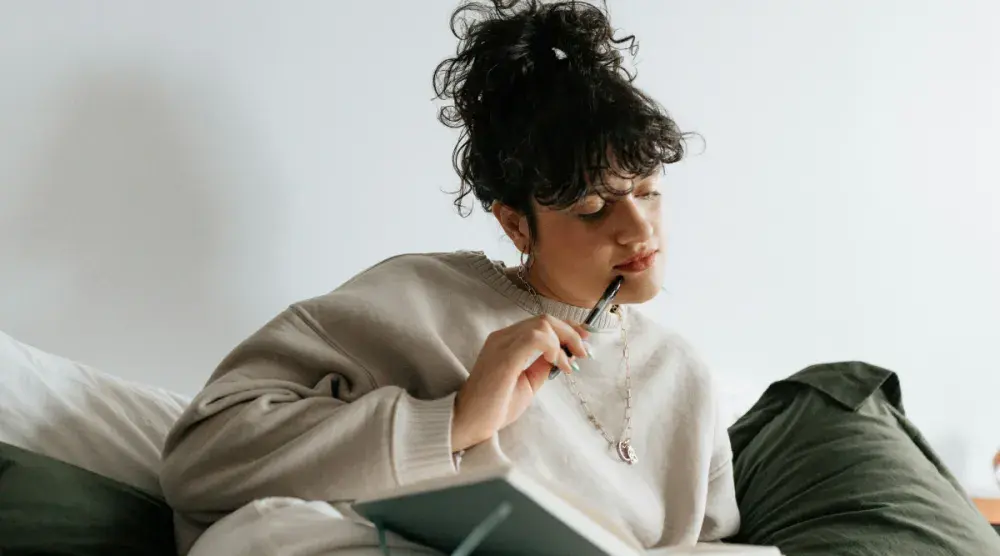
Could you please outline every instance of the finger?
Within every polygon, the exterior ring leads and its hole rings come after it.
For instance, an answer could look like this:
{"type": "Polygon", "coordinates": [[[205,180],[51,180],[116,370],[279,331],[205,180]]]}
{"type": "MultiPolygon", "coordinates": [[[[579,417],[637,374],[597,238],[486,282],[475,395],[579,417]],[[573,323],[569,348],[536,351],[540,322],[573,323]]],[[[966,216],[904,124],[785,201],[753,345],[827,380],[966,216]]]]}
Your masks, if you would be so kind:
{"type": "Polygon", "coordinates": [[[565,349],[562,350],[562,357],[565,363],[559,367],[564,369],[564,366],[569,366],[570,370],[569,373],[575,372],[579,370],[578,362],[576,364],[575,358],[571,356],[566,353],[565,349]]]}
{"type": "MultiPolygon", "coordinates": [[[[567,373],[573,371],[572,357],[565,354],[560,332],[566,339],[566,345],[572,355],[588,356],[580,334],[571,324],[547,315],[542,315],[521,322],[496,335],[497,340],[502,339],[504,346],[502,352],[508,360],[507,367],[511,372],[503,380],[514,380],[533,364],[539,362],[544,362],[549,371],[554,366],[567,373]]],[[[584,330],[582,336],[588,334],[584,330]]]]}
{"type": "Polygon", "coordinates": [[[573,325],[576,330],[580,334],[587,358],[595,359],[595,354],[592,346],[589,341],[592,330],[582,323],[573,325]]]}
{"type": "Polygon", "coordinates": [[[587,340],[593,331],[586,325],[581,323],[577,323],[571,325],[580,335],[583,340],[587,340]]]}
{"type": "Polygon", "coordinates": [[[587,351],[584,343],[584,339],[589,336],[589,332],[581,328],[577,325],[573,325],[555,317],[547,316],[543,320],[553,331],[557,337],[560,345],[565,345],[569,350],[571,355],[576,357],[583,358],[587,358],[587,351]]]}
{"type": "Polygon", "coordinates": [[[558,337],[549,325],[545,325],[536,319],[530,319],[504,330],[502,334],[497,334],[491,339],[496,345],[490,351],[499,358],[494,362],[507,369],[506,373],[498,373],[503,376],[495,379],[505,383],[518,380],[522,373],[535,366],[546,369],[546,373],[554,365],[550,361],[554,359],[560,348],[558,337]]]}
{"type": "Polygon", "coordinates": [[[523,376],[528,382],[533,392],[537,392],[547,381],[551,366],[546,360],[540,358],[524,371],[523,376]]]}
{"type": "Polygon", "coordinates": [[[573,368],[557,333],[551,323],[556,319],[546,316],[534,322],[529,337],[536,350],[542,351],[542,359],[548,363],[550,368],[555,366],[567,373],[572,372],[573,368]]]}
{"type": "Polygon", "coordinates": [[[570,374],[575,370],[574,365],[562,346],[557,346],[557,348],[546,351],[543,357],[549,364],[550,370],[553,365],[566,373],[570,374]]]}

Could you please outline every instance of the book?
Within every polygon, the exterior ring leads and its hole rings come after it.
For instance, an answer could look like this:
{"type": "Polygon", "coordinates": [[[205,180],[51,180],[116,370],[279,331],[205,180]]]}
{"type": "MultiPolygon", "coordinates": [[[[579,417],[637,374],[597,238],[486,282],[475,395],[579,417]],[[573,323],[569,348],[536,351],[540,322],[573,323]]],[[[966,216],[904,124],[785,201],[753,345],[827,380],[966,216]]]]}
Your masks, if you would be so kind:
{"type": "Polygon", "coordinates": [[[692,547],[670,547],[650,550],[646,552],[646,556],[783,556],[779,549],[775,547],[716,543],[699,543],[692,547]]]}
{"type": "Polygon", "coordinates": [[[502,467],[422,482],[355,502],[352,509],[378,527],[425,546],[450,554],[467,554],[470,549],[477,555],[512,555],[637,556],[641,555],[672,556],[694,555],[763,556],[781,556],[776,548],[705,543],[692,547],[645,550],[625,528],[583,504],[580,500],[571,503],[569,493],[558,494],[535,477],[511,467],[502,467]]]}

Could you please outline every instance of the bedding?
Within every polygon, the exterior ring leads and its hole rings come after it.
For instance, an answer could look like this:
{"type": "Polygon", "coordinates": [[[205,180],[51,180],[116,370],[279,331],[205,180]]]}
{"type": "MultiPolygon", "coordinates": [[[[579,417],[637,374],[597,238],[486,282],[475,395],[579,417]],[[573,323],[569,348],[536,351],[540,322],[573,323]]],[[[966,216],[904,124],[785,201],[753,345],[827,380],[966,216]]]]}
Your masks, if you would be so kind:
{"type": "Polygon", "coordinates": [[[742,521],[741,530],[731,541],[778,546],[788,556],[1000,555],[1000,539],[904,412],[899,378],[894,372],[861,362],[815,365],[770,386],[754,407],[729,429],[734,455],[735,484],[742,521]]]}
{"type": "MultiPolygon", "coordinates": [[[[272,497],[250,502],[212,525],[192,547],[187,556],[213,556],[230,555],[251,556],[381,556],[385,554],[379,547],[379,535],[374,527],[363,523],[352,516],[346,516],[328,503],[283,497],[272,497]]],[[[446,556],[440,552],[415,544],[387,531],[386,542],[390,556],[446,556]]]]}
{"type": "Polygon", "coordinates": [[[188,402],[186,397],[157,388],[132,383],[63,357],[54,355],[20,342],[0,331],[0,441],[66,462],[154,494],[160,495],[158,476],[161,449],[167,433],[188,402]]]}
{"type": "Polygon", "coordinates": [[[70,555],[75,556],[175,556],[171,510],[162,500],[135,488],[54,459],[0,442],[0,554],[7,556],[27,555],[42,556],[70,555]]]}
{"type": "MultiPolygon", "coordinates": [[[[878,556],[898,554],[1000,554],[1000,538],[983,518],[904,413],[898,377],[890,371],[860,362],[815,365],[770,386],[755,404],[749,403],[755,388],[723,383],[728,398],[724,411],[736,421],[729,430],[733,448],[737,494],[743,524],[733,542],[779,546],[788,555],[878,556]]],[[[93,368],[21,343],[0,331],[0,554],[125,554],[141,545],[139,553],[157,556],[160,548],[173,546],[170,512],[163,502],[158,481],[160,451],[168,431],[190,400],[186,396],[116,378],[93,368]],[[11,550],[11,538],[26,546],[34,539],[64,539],[41,552],[11,550]],[[115,547],[101,552],[86,552],[96,546],[115,547]],[[78,542],[69,553],[68,542],[78,542]]],[[[234,539],[232,528],[244,530],[245,540],[263,535],[277,539],[297,527],[275,529],[246,519],[250,513],[275,525],[313,506],[277,499],[248,505],[201,544],[210,554],[220,538],[234,539]]],[[[297,526],[328,520],[315,516],[297,526]]]]}

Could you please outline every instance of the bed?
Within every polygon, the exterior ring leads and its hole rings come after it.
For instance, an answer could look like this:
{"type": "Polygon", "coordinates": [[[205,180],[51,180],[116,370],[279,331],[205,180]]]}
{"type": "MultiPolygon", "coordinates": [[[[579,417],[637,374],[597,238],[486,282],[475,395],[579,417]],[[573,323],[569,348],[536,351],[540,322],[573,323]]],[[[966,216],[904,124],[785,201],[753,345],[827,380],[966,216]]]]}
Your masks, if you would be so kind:
{"type": "MultiPolygon", "coordinates": [[[[786,555],[881,556],[892,554],[1000,556],[1000,539],[906,417],[899,378],[894,372],[861,362],[842,362],[811,366],[767,387],[762,396],[728,384],[727,414],[731,417],[737,494],[744,526],[733,542],[778,546],[786,555]]],[[[25,344],[0,331],[0,554],[120,555],[169,556],[175,554],[171,510],[163,500],[158,481],[159,453],[168,431],[190,399],[167,390],[123,380],[99,370],[25,344]]]]}

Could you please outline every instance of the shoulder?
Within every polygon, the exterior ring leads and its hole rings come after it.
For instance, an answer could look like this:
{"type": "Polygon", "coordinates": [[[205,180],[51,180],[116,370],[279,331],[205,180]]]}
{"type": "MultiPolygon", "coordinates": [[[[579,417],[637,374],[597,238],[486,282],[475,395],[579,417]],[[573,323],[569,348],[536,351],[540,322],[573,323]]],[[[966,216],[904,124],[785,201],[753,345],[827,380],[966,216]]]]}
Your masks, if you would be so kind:
{"type": "Polygon", "coordinates": [[[405,253],[392,256],[374,263],[349,278],[331,291],[300,301],[297,305],[311,305],[315,303],[346,298],[357,298],[364,299],[374,296],[373,301],[391,297],[419,295],[423,293],[431,293],[436,290],[450,290],[461,289],[460,284],[475,279],[474,263],[481,254],[468,251],[447,252],[405,253]]]}
{"type": "Polygon", "coordinates": [[[719,390],[716,377],[698,349],[682,334],[654,320],[637,308],[631,308],[629,315],[629,335],[634,345],[631,349],[650,363],[651,372],[660,373],[675,393],[712,404],[716,403],[719,390]]]}
{"type": "Polygon", "coordinates": [[[633,336],[644,345],[649,345],[653,351],[665,352],[664,355],[680,364],[691,372],[701,375],[709,375],[709,369],[698,351],[690,341],[678,332],[654,320],[637,308],[630,308],[628,316],[629,324],[629,334],[633,336]]]}
{"type": "Polygon", "coordinates": [[[725,430],[733,410],[730,394],[699,352],[690,341],[679,333],[654,321],[646,315],[634,310],[630,320],[639,333],[641,345],[646,347],[651,364],[649,383],[658,387],[663,402],[684,414],[693,431],[704,433],[706,442],[711,438],[712,450],[721,452],[712,459],[725,458],[724,452],[728,449],[728,439],[725,430]]]}
{"type": "Polygon", "coordinates": [[[477,258],[477,253],[466,251],[449,252],[410,253],[400,254],[384,259],[363,270],[338,287],[336,291],[373,285],[380,286],[391,284],[399,286],[407,285],[419,287],[424,286],[440,286],[443,280],[459,280],[473,275],[473,263],[477,258]]]}
{"type": "Polygon", "coordinates": [[[453,300],[464,295],[475,295],[475,286],[478,281],[474,262],[484,258],[480,254],[465,251],[434,253],[405,253],[386,258],[361,271],[330,292],[297,302],[293,306],[324,321],[328,326],[339,320],[359,317],[369,320],[388,320],[403,323],[409,318],[433,316],[438,313],[443,300],[453,300]]]}

